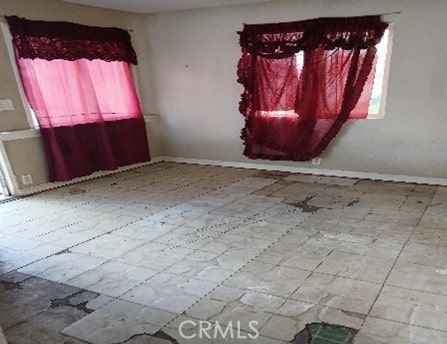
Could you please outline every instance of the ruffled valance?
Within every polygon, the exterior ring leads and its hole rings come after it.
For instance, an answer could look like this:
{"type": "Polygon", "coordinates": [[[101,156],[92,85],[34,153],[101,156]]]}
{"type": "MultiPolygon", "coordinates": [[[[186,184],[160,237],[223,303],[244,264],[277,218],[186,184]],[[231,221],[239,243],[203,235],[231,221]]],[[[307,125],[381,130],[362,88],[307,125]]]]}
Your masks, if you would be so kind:
{"type": "Polygon", "coordinates": [[[53,22],[29,20],[15,16],[6,16],[13,39],[13,43],[19,57],[33,59],[37,58],[49,60],[58,59],[70,60],[71,61],[83,58],[90,60],[97,59],[108,61],[125,61],[133,64],[137,64],[137,59],[136,54],[132,46],[130,36],[128,32],[119,28],[112,28],[96,27],[66,22],[53,22]]]}
{"type": "Polygon", "coordinates": [[[251,25],[244,25],[243,31],[239,32],[241,47],[246,49],[249,53],[269,58],[282,58],[289,57],[302,50],[314,49],[318,46],[322,46],[327,50],[338,48],[347,50],[355,48],[365,49],[376,45],[380,40],[389,24],[384,22],[378,15],[370,16],[339,18],[320,18],[286,23],[251,25]]]}

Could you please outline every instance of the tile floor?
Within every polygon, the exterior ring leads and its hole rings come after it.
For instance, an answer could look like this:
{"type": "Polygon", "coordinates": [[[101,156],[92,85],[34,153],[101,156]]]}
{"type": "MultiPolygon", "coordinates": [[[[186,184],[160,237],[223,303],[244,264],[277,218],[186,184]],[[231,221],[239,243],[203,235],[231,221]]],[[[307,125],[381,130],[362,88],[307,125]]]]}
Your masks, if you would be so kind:
{"type": "Polygon", "coordinates": [[[153,165],[49,191],[0,205],[0,325],[10,343],[267,343],[271,344],[289,342],[309,324],[322,322],[357,329],[354,344],[381,343],[447,343],[447,188],[443,187],[315,176],[176,163],[159,163],[153,165]]]}

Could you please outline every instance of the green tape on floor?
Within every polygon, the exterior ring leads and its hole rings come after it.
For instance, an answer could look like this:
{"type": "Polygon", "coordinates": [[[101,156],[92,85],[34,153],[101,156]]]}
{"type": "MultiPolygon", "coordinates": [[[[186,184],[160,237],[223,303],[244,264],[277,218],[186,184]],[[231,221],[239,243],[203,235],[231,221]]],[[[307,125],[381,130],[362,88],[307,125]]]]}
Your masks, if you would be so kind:
{"type": "Polygon", "coordinates": [[[306,325],[306,328],[295,336],[291,343],[298,344],[351,344],[355,335],[357,332],[357,330],[350,328],[337,325],[333,325],[325,323],[313,323],[306,325]]]}

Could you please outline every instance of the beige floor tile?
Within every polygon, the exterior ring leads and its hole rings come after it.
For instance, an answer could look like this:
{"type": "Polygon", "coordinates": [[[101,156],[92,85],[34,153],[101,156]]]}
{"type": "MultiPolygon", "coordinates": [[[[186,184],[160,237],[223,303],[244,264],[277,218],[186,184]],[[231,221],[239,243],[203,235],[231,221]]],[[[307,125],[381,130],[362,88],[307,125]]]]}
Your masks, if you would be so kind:
{"type": "Polygon", "coordinates": [[[42,245],[43,243],[39,241],[36,240],[23,238],[12,235],[0,239],[0,247],[9,248],[14,250],[27,251],[35,248],[42,245]]]}
{"type": "Polygon", "coordinates": [[[138,247],[114,259],[116,261],[126,264],[144,267],[150,269],[163,270],[180,261],[185,257],[195,251],[194,250],[180,247],[172,247],[168,245],[154,242],[149,242],[138,247]]]}
{"type": "Polygon", "coordinates": [[[440,295],[405,289],[385,286],[374,305],[370,315],[374,317],[395,321],[412,325],[424,327],[443,331],[447,332],[447,296],[440,295]]]}
{"type": "Polygon", "coordinates": [[[79,275],[67,281],[66,284],[110,296],[116,297],[122,294],[151,277],[155,275],[157,271],[135,266],[131,266],[113,261],[109,261],[102,265],[79,275]]]}
{"type": "Polygon", "coordinates": [[[164,272],[162,272],[121,296],[121,299],[179,314],[183,312],[211,291],[218,284],[205,281],[190,279],[180,276],[164,272]]]}
{"type": "Polygon", "coordinates": [[[230,268],[222,266],[218,259],[218,255],[202,251],[198,251],[191,254],[177,263],[165,270],[167,272],[190,278],[195,278],[201,280],[220,283],[226,279],[239,269],[237,268],[230,268]]]}
{"type": "Polygon", "coordinates": [[[74,253],[63,253],[54,255],[31,264],[19,270],[21,272],[36,276],[57,282],[65,282],[74,277],[87,271],[99,266],[107,261],[107,259],[74,253]]]}
{"type": "Polygon", "coordinates": [[[312,246],[302,246],[282,245],[275,244],[271,248],[266,250],[257,257],[256,261],[277,265],[290,268],[306,270],[312,271],[324,260],[331,251],[331,249],[312,246]]]}
{"type": "Polygon", "coordinates": [[[447,342],[447,332],[443,332],[405,324],[396,322],[368,317],[360,330],[354,340],[354,344],[404,344],[443,344],[447,342]]]}
{"type": "Polygon", "coordinates": [[[321,209],[310,217],[306,219],[303,225],[304,227],[314,229],[324,233],[332,234],[337,233],[348,233],[358,225],[360,221],[365,215],[360,212],[360,214],[352,209],[351,211],[359,215],[360,218],[356,218],[352,216],[346,211],[327,209],[321,209]]]}
{"type": "Polygon", "coordinates": [[[298,288],[309,275],[309,271],[300,270],[277,266],[259,262],[258,262],[248,264],[248,265],[224,282],[227,285],[265,293],[278,296],[288,297],[298,288]]]}
{"type": "Polygon", "coordinates": [[[388,207],[385,207],[385,204],[381,204],[387,211],[386,213],[379,213],[376,208],[373,213],[371,213],[365,216],[364,220],[386,220],[387,222],[396,224],[403,225],[415,226],[419,221],[421,214],[410,211],[401,212],[399,211],[388,211],[388,207]]]}
{"type": "Polygon", "coordinates": [[[447,247],[447,230],[443,229],[433,228],[419,226],[416,227],[414,232],[409,241],[412,242],[429,245],[435,245],[440,246],[447,247]]]}
{"type": "Polygon", "coordinates": [[[167,233],[172,229],[176,228],[176,225],[172,224],[165,223],[146,220],[140,220],[125,226],[113,231],[113,234],[116,235],[138,239],[146,241],[150,241],[155,239],[167,233]]]}
{"type": "Polygon", "coordinates": [[[348,252],[361,255],[373,257],[389,259],[396,259],[401,251],[403,244],[395,241],[369,237],[370,240],[363,240],[366,242],[357,242],[350,240],[345,240],[341,242],[337,247],[337,251],[348,252]]]}
{"type": "Polygon", "coordinates": [[[188,243],[192,241],[198,240],[212,236],[216,236],[216,234],[209,231],[202,230],[197,228],[186,225],[180,225],[166,233],[162,235],[155,238],[154,241],[168,245],[183,245],[188,243]]]}
{"type": "Polygon", "coordinates": [[[262,239],[270,241],[277,240],[288,231],[293,230],[291,229],[295,226],[291,224],[288,225],[284,224],[272,223],[266,220],[262,220],[252,224],[243,225],[231,231],[232,234],[245,237],[262,239]]]}
{"type": "MultiPolygon", "coordinates": [[[[329,249],[331,250],[336,248],[340,243],[341,238],[344,234],[341,232],[337,232],[329,233],[326,231],[319,231],[307,238],[307,240],[303,244],[303,246],[309,246],[313,248],[320,249],[329,249]]],[[[305,224],[303,227],[305,228],[305,224]]],[[[287,239],[287,237],[284,238],[287,239]]]]}
{"type": "Polygon", "coordinates": [[[143,217],[145,220],[160,223],[164,223],[172,225],[182,225],[207,213],[205,210],[193,206],[195,205],[187,204],[188,205],[181,204],[162,211],[156,213],[152,215],[143,217]]]}
{"type": "MultiPolygon", "coordinates": [[[[212,242],[214,243],[224,245],[226,249],[222,253],[228,250],[233,249],[251,249],[261,251],[265,249],[272,244],[276,240],[275,238],[263,239],[254,237],[237,235],[230,231],[221,235],[212,242]]],[[[206,250],[205,246],[202,250],[206,250]]]]}
{"type": "Polygon", "coordinates": [[[313,273],[289,298],[331,307],[347,311],[367,315],[375,300],[382,286],[378,284],[356,280],[317,273],[313,273]]]}
{"type": "Polygon", "coordinates": [[[376,283],[383,283],[393,265],[393,260],[367,256],[338,251],[333,251],[319,267],[315,271],[317,272],[360,280],[376,283]]]}
{"type": "Polygon", "coordinates": [[[223,267],[232,270],[237,270],[241,268],[254,259],[259,253],[261,249],[252,249],[246,248],[248,249],[237,248],[239,249],[231,249],[226,251],[217,258],[218,263],[223,267]]]}
{"type": "Polygon", "coordinates": [[[91,229],[87,229],[80,231],[73,232],[70,227],[66,227],[57,230],[34,238],[34,240],[44,243],[50,243],[59,246],[63,248],[68,248],[82,243],[90,240],[103,234],[104,232],[95,228],[91,229]]]}
{"type": "Polygon", "coordinates": [[[400,261],[398,260],[385,284],[391,286],[434,293],[439,294],[447,295],[446,281],[447,277],[447,270],[445,266],[438,267],[422,265],[400,261]]]}
{"type": "Polygon", "coordinates": [[[285,301],[285,299],[265,294],[247,291],[239,298],[231,301],[218,300],[215,296],[208,296],[194,305],[186,311],[186,315],[193,317],[197,319],[220,323],[226,325],[239,323],[240,328],[246,331],[251,331],[250,323],[255,321],[259,330],[271,316],[274,311],[275,313],[285,301]]]}
{"type": "Polygon", "coordinates": [[[406,242],[412,233],[414,229],[414,225],[399,224],[385,221],[380,218],[376,220],[363,220],[352,230],[351,234],[357,234],[367,236],[371,236],[377,238],[388,239],[402,243],[406,242]]]}
{"type": "Polygon", "coordinates": [[[432,203],[427,209],[421,219],[419,225],[423,226],[435,228],[446,229],[447,227],[447,204],[443,203],[432,203]]]}
{"type": "Polygon", "coordinates": [[[399,258],[399,261],[403,261],[413,263],[425,265],[438,266],[447,266],[447,251],[446,247],[442,246],[436,246],[410,242],[406,244],[399,258]]]}
{"type": "Polygon", "coordinates": [[[118,257],[130,251],[132,251],[139,246],[145,245],[145,241],[137,239],[128,238],[111,234],[105,234],[100,236],[86,242],[80,244],[69,249],[71,252],[103,258],[109,259],[118,257]]]}
{"type": "Polygon", "coordinates": [[[318,230],[306,228],[298,224],[285,235],[275,242],[271,247],[272,249],[277,251],[282,252],[289,249],[293,251],[296,246],[301,246],[305,242],[311,238],[318,233],[318,230]]]}
{"type": "Polygon", "coordinates": [[[272,223],[275,223],[288,225],[292,225],[296,226],[300,224],[307,218],[312,215],[309,213],[303,213],[299,208],[293,207],[296,209],[290,209],[288,205],[281,205],[273,207],[265,212],[257,215],[258,220],[266,220],[272,223]]]}
{"type": "Polygon", "coordinates": [[[125,341],[134,335],[143,333],[152,334],[156,333],[163,326],[176,317],[176,315],[168,312],[120,300],[115,300],[98,310],[92,313],[66,328],[61,332],[67,335],[96,344],[105,344],[121,342],[125,341]]]}

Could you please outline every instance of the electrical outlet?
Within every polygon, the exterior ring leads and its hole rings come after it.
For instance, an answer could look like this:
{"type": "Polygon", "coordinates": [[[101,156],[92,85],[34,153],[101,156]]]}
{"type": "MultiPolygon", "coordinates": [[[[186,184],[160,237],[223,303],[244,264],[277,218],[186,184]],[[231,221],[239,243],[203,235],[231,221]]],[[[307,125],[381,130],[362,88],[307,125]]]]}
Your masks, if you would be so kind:
{"type": "Polygon", "coordinates": [[[321,158],[313,158],[312,161],[312,165],[320,165],[322,160],[321,158]]]}
{"type": "Polygon", "coordinates": [[[11,99],[0,99],[0,111],[13,110],[14,110],[14,105],[11,99]]]}
{"type": "Polygon", "coordinates": [[[33,184],[33,180],[31,175],[27,174],[29,175],[23,175],[21,176],[22,180],[22,183],[25,185],[33,184]]]}

